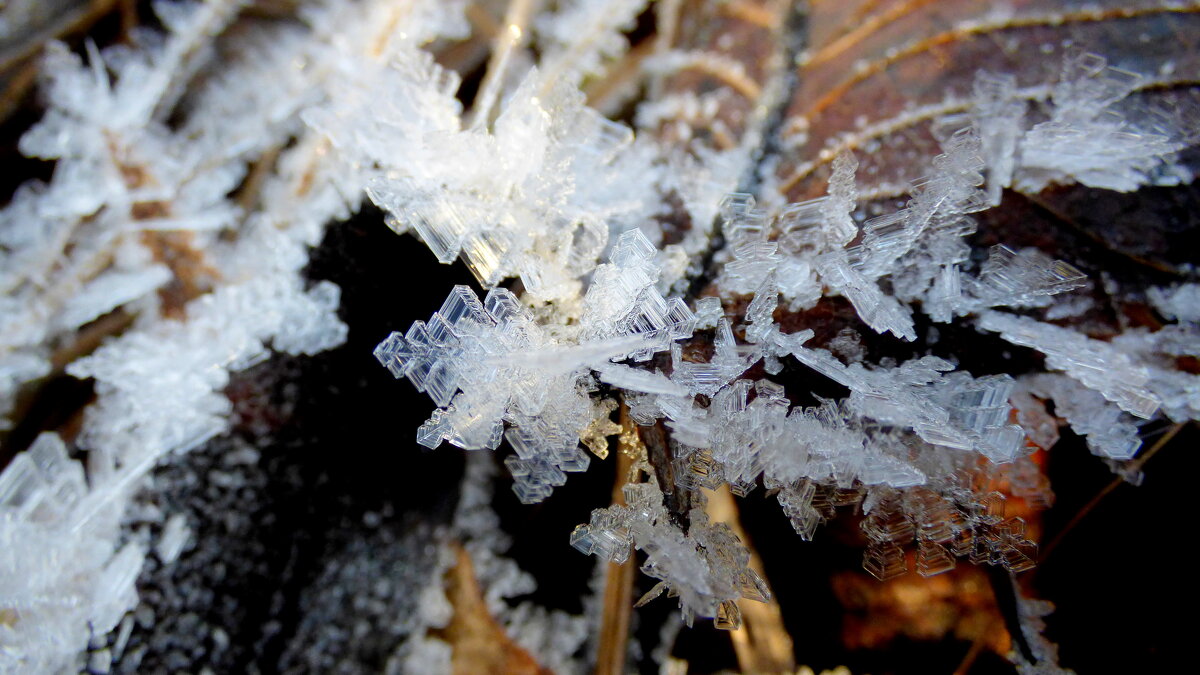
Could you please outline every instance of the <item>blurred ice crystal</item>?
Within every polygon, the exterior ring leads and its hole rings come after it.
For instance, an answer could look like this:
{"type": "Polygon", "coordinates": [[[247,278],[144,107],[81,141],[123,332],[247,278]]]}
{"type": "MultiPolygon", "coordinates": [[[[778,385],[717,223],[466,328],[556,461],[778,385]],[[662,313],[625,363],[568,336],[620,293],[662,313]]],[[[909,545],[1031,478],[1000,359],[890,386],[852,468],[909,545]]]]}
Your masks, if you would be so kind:
{"type": "Polygon", "coordinates": [[[1193,132],[1194,120],[1177,121],[1170,116],[1142,108],[1130,95],[1144,84],[1142,75],[1110,66],[1105,58],[1073,47],[1065,53],[1057,82],[1050,88],[1049,118],[1027,127],[1027,104],[1012,75],[981,72],[975,80],[973,105],[968,115],[981,138],[987,169],[988,200],[998,206],[1002,189],[1013,187],[1028,193],[1036,193],[1052,183],[1075,183],[1112,190],[1131,191],[1142,185],[1179,182],[1178,171],[1166,170],[1193,132]]]}
{"type": "Polygon", "coordinates": [[[1151,287],[1148,291],[1148,295],[1151,302],[1166,318],[1192,324],[1200,324],[1200,284],[1194,283],[1187,283],[1168,288],[1151,287]]]}
{"type": "Polygon", "coordinates": [[[219,393],[227,382],[229,370],[239,370],[267,358],[267,343],[282,351],[297,354],[313,354],[343,342],[347,328],[334,317],[341,289],[325,281],[305,293],[298,279],[281,278],[265,276],[244,284],[225,287],[193,303],[188,323],[162,322],[144,330],[131,332],[68,366],[68,372],[76,377],[96,379],[99,399],[89,410],[80,443],[97,454],[92,467],[128,463],[127,453],[138,453],[137,461],[151,464],[162,454],[189,450],[224,430],[230,406],[229,400],[219,393]]]}
{"type": "Polygon", "coordinates": [[[623,32],[630,29],[649,0],[619,0],[615,3],[596,0],[574,0],[559,4],[558,11],[542,15],[536,22],[537,29],[551,46],[542,61],[552,81],[568,81],[576,87],[587,77],[602,74],[606,62],[620,56],[630,48],[623,32]]]}
{"type": "MultiPolygon", "coordinates": [[[[1162,412],[1169,418],[1180,423],[1200,416],[1200,375],[1177,367],[1181,359],[1200,358],[1200,329],[1192,322],[1165,326],[1153,333],[1143,329],[1132,329],[1113,338],[1112,343],[1118,348],[1138,360],[1149,376],[1146,386],[1160,402],[1162,412]]],[[[1187,312],[1187,308],[1178,308],[1179,313],[1187,312]]]]}
{"type": "Polygon", "coordinates": [[[1054,106],[1051,118],[1034,126],[1021,140],[1018,181],[1022,189],[1035,192],[1050,182],[1076,181],[1089,186],[1129,192],[1150,181],[1155,169],[1183,146],[1171,129],[1141,128],[1113,106],[1136,88],[1141,78],[1137,74],[1108,66],[1105,59],[1097,55],[1076,50],[1065,57],[1060,79],[1053,91],[1052,99],[1054,106]]]}

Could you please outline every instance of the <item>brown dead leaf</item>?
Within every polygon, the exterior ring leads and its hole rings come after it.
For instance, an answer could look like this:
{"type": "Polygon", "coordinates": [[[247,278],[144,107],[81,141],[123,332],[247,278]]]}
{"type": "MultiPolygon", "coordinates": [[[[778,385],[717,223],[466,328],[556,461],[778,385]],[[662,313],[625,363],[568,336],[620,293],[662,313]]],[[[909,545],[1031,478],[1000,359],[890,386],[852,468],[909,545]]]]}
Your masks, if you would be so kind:
{"type": "MultiPolygon", "coordinates": [[[[792,673],[796,667],[792,638],[784,624],[780,604],[776,599],[772,598],[764,602],[742,599],[737,601],[743,625],[729,632],[741,671],[745,673],[792,673]]],[[[750,553],[749,567],[766,581],[766,574],[760,556],[747,536],[742,526],[737,503],[726,484],[714,492],[710,492],[706,510],[714,521],[727,523],[750,553]]]]}
{"type": "Polygon", "coordinates": [[[541,667],[530,653],[515,643],[489,612],[469,554],[460,544],[452,543],[457,563],[446,573],[447,597],[455,611],[449,625],[435,634],[452,646],[452,672],[457,675],[551,675],[552,671],[541,667]]]}
{"type": "Polygon", "coordinates": [[[172,279],[159,290],[163,315],[178,319],[184,315],[187,303],[209,290],[218,273],[192,244],[194,237],[191,232],[156,231],[151,230],[143,233],[142,242],[151,252],[155,260],[167,266],[173,274],[172,279]]]}
{"type": "Polygon", "coordinates": [[[982,640],[989,649],[1004,655],[1010,648],[1010,640],[983,569],[973,566],[961,565],[952,571],[928,578],[908,574],[882,583],[863,572],[845,572],[835,575],[832,580],[833,590],[846,609],[843,624],[843,641],[848,649],[883,649],[899,638],[936,641],[951,637],[973,642],[982,640]]]}
{"type": "Polygon", "coordinates": [[[876,198],[901,195],[939,150],[928,128],[932,118],[964,110],[978,71],[1012,73],[1029,96],[1044,96],[1047,84],[1056,80],[1065,49],[1079,47],[1096,52],[1121,67],[1147,75],[1142,87],[1151,99],[1180,86],[1195,84],[1200,76],[1200,3],[1175,3],[1164,0],[1106,0],[1102,2],[1061,2],[1057,0],[1024,0],[1006,4],[1004,11],[988,0],[945,2],[905,0],[888,2],[817,2],[809,15],[811,46],[799,70],[799,84],[790,102],[782,132],[787,152],[779,171],[783,191],[793,202],[824,194],[832,159],[843,150],[857,151],[861,163],[858,177],[863,195],[876,198]]]}

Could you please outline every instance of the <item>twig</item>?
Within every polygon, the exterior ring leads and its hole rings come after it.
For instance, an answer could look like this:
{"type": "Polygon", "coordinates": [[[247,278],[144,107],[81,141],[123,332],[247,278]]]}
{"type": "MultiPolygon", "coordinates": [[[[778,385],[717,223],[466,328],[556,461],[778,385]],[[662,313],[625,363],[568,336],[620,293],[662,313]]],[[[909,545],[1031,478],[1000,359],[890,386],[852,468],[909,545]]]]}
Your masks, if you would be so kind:
{"type": "MultiPolygon", "coordinates": [[[[795,670],[793,642],[783,623],[781,609],[777,601],[773,598],[765,602],[738,602],[744,624],[730,633],[740,670],[744,673],[789,673],[795,670]]],[[[725,522],[745,545],[750,555],[749,567],[762,577],[766,578],[761,559],[741,526],[737,506],[727,486],[722,486],[718,491],[708,493],[707,513],[715,521],[725,522]]]]}
{"type": "Polygon", "coordinates": [[[18,110],[24,101],[26,96],[35,83],[40,63],[35,59],[31,59],[15,69],[0,94],[0,123],[6,120],[18,110]]]}
{"type": "Polygon", "coordinates": [[[472,27],[471,34],[466,40],[456,43],[437,53],[438,62],[444,67],[464,75],[478,67],[486,60],[490,43],[500,31],[500,25],[488,12],[477,4],[471,3],[466,8],[465,15],[472,27]]]}
{"type": "Polygon", "coordinates": [[[267,179],[271,175],[282,149],[278,144],[265,150],[261,156],[251,164],[250,169],[241,187],[236,196],[237,205],[247,212],[251,211],[257,204],[261,190],[267,179]]]}
{"type": "Polygon", "coordinates": [[[603,77],[597,79],[585,88],[588,104],[602,113],[608,115],[614,113],[626,98],[629,92],[635,90],[645,73],[642,64],[656,49],[657,39],[654,35],[640,42],[626,53],[622,58],[611,66],[603,77]]]}
{"type": "MultiPolygon", "coordinates": [[[[634,572],[635,567],[630,560],[622,564],[609,562],[606,569],[601,621],[598,642],[595,671],[596,675],[620,675],[625,672],[627,648],[630,626],[634,572]]],[[[613,486],[612,503],[624,505],[623,487],[627,481],[633,464],[633,457],[627,452],[617,452],[616,457],[616,479],[613,486]]]]}
{"type": "Polygon", "coordinates": [[[954,671],[954,675],[967,675],[971,667],[982,652],[985,645],[988,632],[992,629],[993,624],[990,620],[985,627],[978,633],[958,666],[954,671]]]}
{"type": "MultiPolygon", "coordinates": [[[[1050,554],[1061,542],[1064,537],[1073,529],[1109,494],[1126,481],[1118,476],[1086,504],[1051,540],[1044,549],[1040,557],[1042,561],[1046,560],[1050,554]]],[[[1179,423],[1174,425],[1147,451],[1131,463],[1130,467],[1133,471],[1137,471],[1151,458],[1171,441],[1182,429],[1186,423],[1179,423]]]]}
{"type": "Polygon", "coordinates": [[[117,0],[93,0],[85,5],[72,11],[64,12],[55,22],[41,30],[26,36],[24,41],[0,53],[0,72],[6,71],[15,65],[38,52],[47,41],[73,33],[86,31],[94,24],[113,10],[117,0]]]}
{"type": "Polygon", "coordinates": [[[682,0],[663,0],[655,6],[657,32],[654,50],[654,54],[663,54],[673,46],[677,37],[679,20],[682,10],[682,0]]]}
{"type": "Polygon", "coordinates": [[[475,129],[486,127],[490,122],[491,113],[499,95],[503,80],[503,76],[512,53],[523,44],[528,37],[528,25],[530,17],[539,0],[511,0],[504,21],[504,28],[496,35],[495,44],[480,89],[480,94],[473,108],[470,126],[475,129]]]}
{"type": "Polygon", "coordinates": [[[466,549],[459,542],[450,542],[450,548],[457,562],[446,573],[446,596],[453,610],[452,619],[445,628],[432,631],[433,635],[448,642],[452,648],[451,671],[454,675],[485,673],[510,673],[522,675],[551,675],[550,671],[540,666],[533,655],[514,641],[490,612],[472,560],[466,549]]]}
{"type": "Polygon", "coordinates": [[[137,0],[119,0],[118,7],[118,11],[120,18],[120,27],[122,40],[128,41],[132,32],[140,22],[137,3],[137,0]]]}

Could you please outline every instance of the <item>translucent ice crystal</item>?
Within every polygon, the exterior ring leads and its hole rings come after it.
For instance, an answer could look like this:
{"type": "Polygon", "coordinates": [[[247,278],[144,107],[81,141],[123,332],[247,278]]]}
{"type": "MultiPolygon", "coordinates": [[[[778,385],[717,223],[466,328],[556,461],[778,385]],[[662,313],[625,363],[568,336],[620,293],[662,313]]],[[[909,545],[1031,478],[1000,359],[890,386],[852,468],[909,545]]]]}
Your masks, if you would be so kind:
{"type": "Polygon", "coordinates": [[[736,628],[741,622],[735,602],[740,597],[761,601],[771,597],[765,583],[749,566],[749,553],[725,523],[711,523],[702,508],[695,508],[689,512],[690,526],[686,534],[671,523],[662,504],[663,495],[655,482],[625,485],[626,504],[593,511],[589,524],[578,526],[571,535],[571,544],[581,552],[616,562],[626,561],[635,547],[647,555],[641,570],[660,581],[638,604],[647,602],[666,590],[678,597],[686,622],[690,624],[694,617],[718,617],[729,628],[736,628]]]}
{"type": "Polygon", "coordinates": [[[910,361],[896,368],[881,368],[869,370],[858,364],[845,366],[825,350],[801,348],[794,355],[802,362],[851,389],[849,404],[852,410],[881,422],[909,427],[927,442],[946,447],[977,451],[995,462],[1012,461],[1021,447],[1023,435],[1019,428],[1008,424],[1009,398],[1014,382],[1010,376],[993,376],[975,379],[962,372],[942,374],[954,368],[949,362],[932,356],[910,361]]]}
{"type": "Polygon", "coordinates": [[[1089,389],[1073,379],[1059,375],[1037,375],[1022,381],[1029,392],[1037,396],[1054,401],[1056,415],[1065,419],[1076,433],[1085,437],[1089,448],[1096,454],[1113,459],[1124,460],[1133,458],[1142,444],[1134,418],[1129,415],[1095,391],[1089,389]]]}
{"type": "Polygon", "coordinates": [[[667,349],[672,342],[692,335],[696,317],[680,297],[665,298],[654,285],[659,276],[660,266],[654,256],[656,249],[639,230],[629,230],[621,235],[609,255],[611,261],[598,267],[584,297],[580,323],[582,341],[594,341],[626,336],[640,336],[650,345],[630,355],[642,361],[654,352],[667,349]]]}
{"type": "Polygon", "coordinates": [[[711,395],[746,371],[760,356],[759,350],[749,346],[737,344],[728,321],[722,317],[717,323],[714,340],[715,352],[709,363],[700,363],[683,360],[681,348],[677,345],[672,345],[672,379],[694,394],[711,395]]]}
{"type": "Polygon", "coordinates": [[[890,332],[897,336],[910,341],[916,339],[911,312],[893,296],[883,293],[876,282],[863,274],[853,266],[844,251],[837,251],[821,258],[817,267],[823,280],[833,289],[852,303],[862,321],[879,333],[890,332]]]}
{"type": "Polygon", "coordinates": [[[947,135],[943,143],[943,153],[934,159],[932,173],[913,182],[911,199],[901,211],[877,217],[864,223],[862,241],[856,253],[856,265],[868,278],[876,278],[891,271],[898,260],[911,251],[927,232],[934,232],[941,224],[952,223],[960,216],[980,210],[986,206],[986,200],[978,186],[983,183],[979,138],[970,128],[964,128],[947,135]]]}
{"type": "Polygon", "coordinates": [[[630,230],[620,237],[610,256],[612,261],[599,267],[582,305],[582,315],[572,341],[542,325],[512,293],[502,288],[492,289],[483,302],[466,286],[456,286],[439,311],[426,322],[416,321],[405,334],[393,333],[375,349],[375,355],[396,377],[409,379],[418,390],[428,393],[439,407],[417,433],[418,442],[434,448],[444,440],[469,450],[495,449],[505,437],[517,453],[505,461],[516,480],[514,488],[524,502],[536,502],[549,495],[552,487],[565,483],[565,472],[586,470],[590,459],[579,447],[580,434],[592,425],[596,412],[589,397],[593,370],[602,382],[649,394],[680,395],[686,390],[664,375],[612,362],[630,357],[643,359],[692,333],[695,317],[680,299],[665,300],[653,284],[659,274],[652,247],[639,230],[630,230]]]}
{"type": "Polygon", "coordinates": [[[1160,402],[1147,386],[1150,377],[1144,366],[1113,345],[1090,338],[1075,331],[1024,317],[989,310],[980,316],[980,326],[986,330],[997,332],[1009,342],[1036,349],[1046,355],[1046,364],[1049,369],[1063,371],[1087,387],[1098,392],[1124,410],[1139,417],[1148,418],[1158,409],[1160,402]]]}
{"type": "Polygon", "coordinates": [[[1148,181],[1148,176],[1173,153],[1183,147],[1178,140],[1157,129],[1141,129],[1111,106],[1133,92],[1141,78],[1136,74],[1108,66],[1105,58],[1077,50],[1069,53],[1064,60],[1061,76],[1052,93],[1054,109],[1050,120],[1037,124],[1025,135],[1020,148],[1020,163],[1023,170],[1020,179],[1022,189],[1035,192],[1049,182],[1072,179],[1089,186],[1130,192],[1148,181]]]}
{"type": "Polygon", "coordinates": [[[1003,189],[1011,187],[1016,164],[1017,145],[1024,132],[1023,119],[1027,105],[1016,98],[1016,80],[1015,76],[981,73],[976,76],[973,91],[976,102],[971,114],[981,139],[982,152],[988,168],[986,185],[989,203],[999,206],[1003,189]]]}

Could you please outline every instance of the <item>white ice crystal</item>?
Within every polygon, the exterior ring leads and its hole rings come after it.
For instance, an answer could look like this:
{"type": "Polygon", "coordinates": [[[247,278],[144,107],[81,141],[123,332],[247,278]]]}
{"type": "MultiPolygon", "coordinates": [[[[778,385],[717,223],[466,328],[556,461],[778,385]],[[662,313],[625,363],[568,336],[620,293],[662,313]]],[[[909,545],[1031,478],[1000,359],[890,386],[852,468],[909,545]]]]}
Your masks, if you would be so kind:
{"type": "Polygon", "coordinates": [[[654,287],[659,271],[652,257],[654,249],[638,229],[624,233],[611,251],[612,262],[600,265],[582,302],[581,317],[573,333],[540,324],[531,311],[507,289],[493,288],[482,303],[469,287],[457,286],[442,307],[428,322],[417,321],[405,334],[393,333],[375,351],[376,357],[397,377],[408,378],[419,390],[427,392],[439,407],[417,433],[418,442],[434,448],[444,440],[469,450],[496,449],[504,436],[518,454],[505,460],[516,480],[514,487],[523,502],[539,502],[565,481],[564,472],[587,470],[589,458],[579,447],[580,434],[592,421],[595,414],[588,395],[596,386],[592,371],[603,381],[635,391],[654,393],[683,393],[682,388],[664,376],[612,362],[627,358],[643,359],[692,334],[694,314],[677,298],[668,303],[654,287]]]}
{"type": "MultiPolygon", "coordinates": [[[[1200,417],[1200,374],[1191,373],[1177,367],[1177,361],[1182,358],[1200,358],[1200,330],[1195,323],[1182,323],[1165,326],[1153,333],[1143,329],[1132,329],[1113,338],[1112,344],[1138,360],[1149,376],[1146,386],[1160,402],[1162,412],[1169,418],[1179,423],[1200,417]]],[[[1186,312],[1186,308],[1180,308],[1176,311],[1186,312]]]]}
{"type": "Polygon", "coordinates": [[[1196,121],[1146,109],[1129,96],[1145,83],[1142,75],[1110,66],[1104,57],[1072,47],[1065,53],[1057,82],[1049,89],[1048,119],[1029,125],[1029,92],[1018,90],[1015,76],[982,72],[975,79],[973,104],[968,115],[981,138],[987,169],[988,201],[998,206],[1003,188],[1013,187],[1025,193],[1037,193],[1052,183],[1081,185],[1127,192],[1149,184],[1177,184],[1187,172],[1173,163],[1177,153],[1188,145],[1196,121]]]}
{"type": "Polygon", "coordinates": [[[1089,448],[1096,454],[1114,459],[1124,460],[1131,459],[1141,446],[1138,430],[1133,418],[1098,393],[1065,376],[1047,374],[1033,376],[1022,381],[1022,385],[1032,394],[1054,402],[1056,415],[1065,419],[1076,433],[1085,437],[1089,448]]]}
{"type": "Polygon", "coordinates": [[[1172,136],[1178,131],[1139,127],[1113,106],[1134,90],[1141,78],[1137,74],[1108,66],[1104,57],[1076,50],[1065,58],[1061,76],[1052,93],[1054,108],[1050,119],[1031,128],[1021,141],[1017,183],[1022,190],[1036,192],[1050,182],[1078,182],[1088,186],[1123,191],[1130,191],[1153,181],[1154,173],[1175,152],[1185,147],[1180,139],[1172,136]]]}
{"type": "Polygon", "coordinates": [[[1147,292],[1150,301],[1166,318],[1192,324],[1200,324],[1200,284],[1190,283],[1167,288],[1151,287],[1147,292]]]}
{"type": "MultiPolygon", "coordinates": [[[[980,73],[968,111],[931,125],[942,149],[895,210],[861,215],[853,153],[834,157],[827,195],[790,205],[751,174],[774,160],[756,155],[783,81],[757,82],[733,53],[662,44],[639,66],[651,96],[636,110],[636,130],[589,107],[582,86],[630,53],[627,37],[648,1],[563,0],[527,24],[503,26],[476,105],[465,111],[459,79],[427,46],[471,34],[463,2],[306,2],[296,18],[228,32],[247,2],[212,0],[155,4],[163,29],[112,47],[47,45],[41,67],[46,114],[19,141],[23,154],[55,162],[53,177],[21,186],[0,215],[0,415],[40,378],[60,370],[95,384],[77,438],[43,434],[0,473],[0,671],[106,670],[129,636],[136,581],[147,552],[120,529],[132,495],[155,465],[227,431],[232,404],[223,391],[233,373],[277,353],[310,355],[343,342],[349,329],[337,319],[340,288],[305,281],[301,270],[328,222],[356,212],[366,196],[384,211],[389,228],[418,237],[441,263],[463,260],[487,294],[456,285],[439,311],[375,348],[380,363],[433,399],[436,409],[415,434],[418,444],[483,451],[512,446],[506,462],[521,502],[539,502],[591,463],[583,445],[604,458],[619,403],[633,425],[662,425],[671,467],[652,467],[640,456],[622,504],[596,510],[570,537],[576,549],[616,563],[641,555],[643,571],[660,581],[644,602],[665,591],[678,598],[684,619],[713,616],[722,628],[739,625],[737,600],[770,596],[729,525],[710,522],[701,489],[770,490],[804,540],[840,506],[861,505],[866,569],[881,579],[905,572],[911,544],[919,574],[944,573],[960,557],[1021,572],[1038,557],[1021,519],[1003,517],[1003,495],[979,484],[1004,476],[1017,496],[1035,495],[1030,442],[1049,450],[1059,435],[1044,401],[1100,456],[1127,461],[1139,450],[1138,418],[1200,419],[1200,377],[1180,371],[1177,361],[1200,356],[1196,284],[1147,289],[1146,298],[1170,324],[1097,339],[1050,322],[1082,313],[1084,273],[1033,248],[994,247],[972,256],[973,213],[1000,204],[1006,188],[1034,193],[1056,182],[1125,191],[1189,178],[1172,162],[1188,131],[1146,116],[1129,97],[1140,80],[1094,55],[1071,51],[1054,86],[1041,94],[1020,89],[1014,76],[980,73]],[[1045,355],[1046,373],[973,376],[940,350],[922,314],[938,324],[970,324],[1045,355]],[[854,325],[823,343],[803,312],[839,295],[882,344],[917,344],[903,363],[870,357],[854,325]],[[808,392],[774,380],[823,376],[848,391],[841,399],[796,405],[808,392]],[[667,91],[665,81],[684,70],[714,75],[725,84],[710,91],[667,91]],[[73,343],[91,323],[114,334],[76,358],[73,343]],[[120,625],[124,637],[83,664],[81,649],[120,625]],[[690,492],[693,508],[669,513],[665,493],[690,492]],[[176,307],[160,290],[187,287],[176,307]],[[749,103],[750,112],[726,117],[734,102],[749,103]],[[797,315],[786,333],[779,313],[797,315]]],[[[584,640],[585,621],[512,600],[533,590],[536,580],[501,555],[508,544],[491,509],[489,456],[472,454],[453,523],[439,534],[438,564],[390,666],[422,672],[449,668],[453,651],[433,634],[453,616],[440,584],[460,539],[480,578],[488,610],[520,645],[561,671],[584,640]]],[[[183,514],[162,514],[154,555],[167,566],[187,548],[190,534],[183,514]]],[[[12,26],[0,22],[0,45],[13,38],[12,26]]]]}
{"type": "Polygon", "coordinates": [[[581,552],[616,562],[626,562],[635,547],[646,554],[643,572],[662,581],[639,602],[643,604],[666,590],[678,596],[685,622],[690,625],[695,616],[717,617],[735,627],[741,623],[735,601],[740,598],[764,601],[771,597],[765,583],[748,565],[749,553],[725,523],[710,523],[703,509],[697,508],[689,512],[690,526],[686,534],[671,523],[663,506],[663,495],[655,481],[645,483],[628,484],[624,489],[626,504],[593,511],[589,524],[577,527],[570,537],[571,544],[581,552]]]}
{"type": "Polygon", "coordinates": [[[1095,390],[1124,410],[1139,417],[1148,418],[1159,408],[1160,401],[1147,386],[1150,378],[1144,366],[1124,351],[1112,345],[1086,336],[1073,330],[1015,315],[994,311],[987,311],[981,315],[979,325],[983,329],[1000,333],[1008,342],[1036,349],[1046,355],[1047,368],[1064,372],[1087,387],[1095,390]]]}
{"type": "Polygon", "coordinates": [[[621,178],[652,176],[651,156],[633,143],[632,131],[584,106],[580,92],[531,70],[507,99],[490,130],[464,128],[455,94],[459,78],[436,65],[430,55],[412,48],[398,50],[388,65],[350,72],[329,107],[306,115],[309,122],[322,131],[359,166],[372,199],[390,214],[389,222],[397,231],[414,230],[442,263],[461,257],[483,285],[492,287],[507,278],[520,278],[529,294],[565,305],[580,292],[579,278],[592,272],[612,236],[634,228],[657,208],[652,181],[621,178]],[[381,104],[372,94],[380,89],[394,93],[381,104]]]}
{"type": "Polygon", "coordinates": [[[648,4],[648,0],[619,0],[615,2],[604,0],[573,0],[559,3],[557,11],[544,14],[534,22],[547,47],[541,63],[551,82],[565,81],[576,87],[587,77],[602,74],[605,63],[621,56],[630,47],[623,33],[632,27],[638,15],[648,4]]]}

